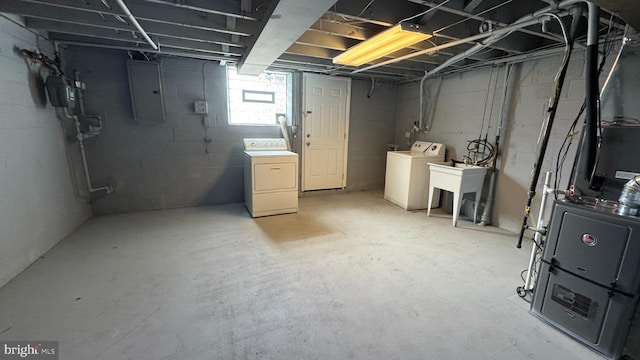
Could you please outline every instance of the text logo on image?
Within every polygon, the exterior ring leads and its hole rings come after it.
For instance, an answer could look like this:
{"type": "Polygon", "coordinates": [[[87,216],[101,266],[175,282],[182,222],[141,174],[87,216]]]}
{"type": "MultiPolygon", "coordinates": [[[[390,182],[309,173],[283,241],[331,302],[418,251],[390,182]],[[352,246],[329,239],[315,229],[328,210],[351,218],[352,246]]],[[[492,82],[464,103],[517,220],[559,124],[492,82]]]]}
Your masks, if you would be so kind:
{"type": "Polygon", "coordinates": [[[58,360],[58,341],[0,341],[0,360],[20,360],[24,359],[33,360],[58,360]]]}

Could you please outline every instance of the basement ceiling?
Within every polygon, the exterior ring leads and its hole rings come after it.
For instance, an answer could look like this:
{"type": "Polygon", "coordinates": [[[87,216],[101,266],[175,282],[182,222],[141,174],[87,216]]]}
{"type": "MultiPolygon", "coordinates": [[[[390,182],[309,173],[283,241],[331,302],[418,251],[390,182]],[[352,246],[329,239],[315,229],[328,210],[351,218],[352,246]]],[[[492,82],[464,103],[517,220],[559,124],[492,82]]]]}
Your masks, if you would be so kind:
{"type": "MultiPolygon", "coordinates": [[[[129,0],[125,2],[130,11],[160,49],[154,50],[117,4],[117,0],[0,0],[0,12],[22,15],[26,27],[47,33],[49,38],[63,44],[120,49],[148,54],[206,59],[239,64],[241,70],[246,65],[246,73],[259,72],[266,68],[289,69],[356,77],[377,78],[401,81],[416,79],[478,43],[481,39],[466,41],[468,37],[503,27],[527,15],[554,5],[554,0],[342,0],[336,2],[329,0],[129,0]],[[358,68],[333,64],[331,59],[345,50],[401,21],[418,24],[434,37],[358,68]],[[428,53],[427,49],[449,43],[457,45],[428,53]],[[407,59],[394,62],[399,56],[407,59]],[[422,52],[417,57],[408,54],[422,52]]],[[[564,45],[561,29],[554,20],[543,26],[538,23],[517,30],[469,57],[448,66],[446,70],[453,71],[543,52],[561,51],[564,45]]],[[[613,34],[609,39],[620,38],[625,25],[624,20],[602,9],[600,35],[613,34]]],[[[565,24],[569,25],[572,17],[563,9],[550,9],[562,16],[565,24]]],[[[631,4],[625,8],[638,9],[633,0],[616,2],[631,4]]],[[[583,46],[584,40],[579,39],[577,46],[583,46]]]]}

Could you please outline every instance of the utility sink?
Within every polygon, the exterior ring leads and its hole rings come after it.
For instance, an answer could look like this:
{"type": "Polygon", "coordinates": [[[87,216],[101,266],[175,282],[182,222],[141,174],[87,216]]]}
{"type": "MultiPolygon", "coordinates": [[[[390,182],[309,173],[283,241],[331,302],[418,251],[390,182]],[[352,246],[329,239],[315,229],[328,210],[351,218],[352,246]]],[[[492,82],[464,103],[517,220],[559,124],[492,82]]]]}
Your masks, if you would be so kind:
{"type": "Polygon", "coordinates": [[[453,226],[456,227],[461,204],[461,195],[471,192],[475,192],[474,215],[474,224],[477,220],[478,204],[480,200],[485,176],[488,168],[473,165],[457,164],[453,166],[437,164],[429,164],[430,172],[429,201],[429,205],[427,215],[430,216],[432,197],[435,189],[440,189],[452,192],[454,196],[453,217],[453,226]]]}

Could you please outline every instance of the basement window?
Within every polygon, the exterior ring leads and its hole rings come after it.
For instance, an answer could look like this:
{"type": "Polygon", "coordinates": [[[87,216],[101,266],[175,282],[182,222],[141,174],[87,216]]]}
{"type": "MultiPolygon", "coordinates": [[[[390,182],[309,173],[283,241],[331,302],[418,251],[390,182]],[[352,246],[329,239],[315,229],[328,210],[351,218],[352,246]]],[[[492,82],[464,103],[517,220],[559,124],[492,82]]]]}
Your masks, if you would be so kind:
{"type": "Polygon", "coordinates": [[[278,114],[286,114],[289,119],[291,99],[291,73],[266,71],[258,76],[239,75],[235,67],[227,67],[228,101],[228,117],[230,125],[278,125],[277,118],[278,114]]]}

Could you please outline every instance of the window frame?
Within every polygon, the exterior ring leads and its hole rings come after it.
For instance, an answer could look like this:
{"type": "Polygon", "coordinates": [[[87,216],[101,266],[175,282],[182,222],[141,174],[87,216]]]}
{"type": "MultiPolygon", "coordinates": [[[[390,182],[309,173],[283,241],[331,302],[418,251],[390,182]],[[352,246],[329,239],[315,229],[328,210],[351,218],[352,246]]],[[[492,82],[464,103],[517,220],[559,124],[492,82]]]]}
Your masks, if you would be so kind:
{"type": "MultiPolygon", "coordinates": [[[[270,127],[279,126],[278,117],[282,115],[285,115],[289,124],[292,120],[293,98],[292,92],[293,84],[293,72],[289,71],[269,70],[265,70],[261,75],[265,73],[271,74],[286,75],[286,92],[285,96],[286,102],[286,112],[284,113],[276,108],[273,113],[273,123],[266,123],[232,122],[231,90],[230,85],[230,71],[235,70],[237,75],[237,67],[232,65],[225,68],[226,85],[227,124],[233,126],[265,126],[270,127]]],[[[242,94],[240,99],[242,103],[253,104],[276,104],[276,91],[268,91],[245,89],[240,89],[242,94]],[[246,99],[246,93],[267,94],[271,94],[273,102],[248,99],[246,99]]]]}

